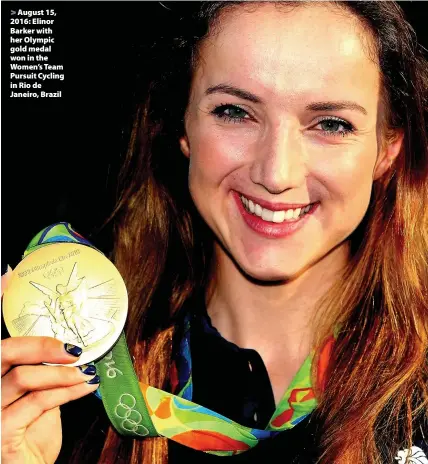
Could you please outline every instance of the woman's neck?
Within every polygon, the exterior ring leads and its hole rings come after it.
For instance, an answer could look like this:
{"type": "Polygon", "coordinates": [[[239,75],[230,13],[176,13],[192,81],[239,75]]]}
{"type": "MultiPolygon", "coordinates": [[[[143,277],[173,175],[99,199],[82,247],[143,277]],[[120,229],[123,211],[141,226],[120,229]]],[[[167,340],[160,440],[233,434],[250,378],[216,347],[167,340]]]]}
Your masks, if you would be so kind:
{"type": "Polygon", "coordinates": [[[229,256],[217,245],[215,254],[216,258],[211,286],[207,294],[207,310],[213,325],[226,339],[243,348],[251,348],[257,350],[265,363],[275,391],[275,377],[282,378],[282,382],[278,380],[278,393],[279,397],[312,349],[315,328],[314,323],[319,299],[325,294],[339,276],[348,259],[348,244],[344,243],[294,279],[286,282],[269,285],[254,282],[243,275],[229,256]]]}

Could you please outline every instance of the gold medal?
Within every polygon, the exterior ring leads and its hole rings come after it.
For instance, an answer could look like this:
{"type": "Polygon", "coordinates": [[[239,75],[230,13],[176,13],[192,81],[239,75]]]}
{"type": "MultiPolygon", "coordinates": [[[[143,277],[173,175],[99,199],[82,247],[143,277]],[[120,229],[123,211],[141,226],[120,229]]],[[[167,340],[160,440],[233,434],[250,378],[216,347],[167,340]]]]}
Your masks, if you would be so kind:
{"type": "Polygon", "coordinates": [[[78,361],[72,365],[76,366],[97,360],[110,350],[118,339],[124,326],[127,314],[128,301],[126,288],[123,280],[116,268],[102,253],[88,246],[77,243],[53,243],[34,250],[22,260],[14,270],[8,286],[3,296],[3,313],[6,326],[11,336],[49,336],[81,347],[83,352],[78,361]]]}

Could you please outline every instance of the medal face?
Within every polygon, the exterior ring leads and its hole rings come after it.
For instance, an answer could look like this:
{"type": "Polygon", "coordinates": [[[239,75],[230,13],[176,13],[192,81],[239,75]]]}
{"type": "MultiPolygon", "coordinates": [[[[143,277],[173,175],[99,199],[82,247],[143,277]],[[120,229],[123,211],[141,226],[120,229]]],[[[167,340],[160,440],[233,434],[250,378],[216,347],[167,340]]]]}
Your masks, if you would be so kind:
{"type": "Polygon", "coordinates": [[[43,247],[27,255],[14,270],[8,286],[3,296],[3,313],[6,326],[11,336],[49,336],[81,347],[83,352],[78,361],[67,366],[75,366],[87,363],[98,359],[111,349],[118,339],[125,323],[128,303],[126,288],[122,278],[116,268],[104,255],[92,248],[76,243],[55,243],[43,247]]]}

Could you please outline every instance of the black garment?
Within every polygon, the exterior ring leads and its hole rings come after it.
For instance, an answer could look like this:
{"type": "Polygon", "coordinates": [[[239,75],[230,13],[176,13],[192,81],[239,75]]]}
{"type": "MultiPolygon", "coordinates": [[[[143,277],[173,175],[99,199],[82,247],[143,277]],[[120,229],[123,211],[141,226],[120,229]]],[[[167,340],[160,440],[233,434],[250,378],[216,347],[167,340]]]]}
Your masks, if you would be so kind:
{"type": "MultiPolygon", "coordinates": [[[[245,426],[264,429],[275,411],[275,400],[267,371],[263,361],[257,351],[250,349],[243,349],[223,338],[213,326],[207,314],[199,312],[193,315],[191,323],[190,345],[192,362],[193,396],[192,401],[209,408],[245,426]]],[[[316,427],[315,421],[308,417],[292,429],[285,431],[276,437],[262,441],[254,448],[238,455],[225,457],[212,455],[191,449],[170,440],[169,445],[169,464],[194,463],[202,464],[214,462],[226,464],[230,462],[242,463],[279,462],[294,464],[315,463],[317,454],[316,427]]]]}
{"type": "Polygon", "coordinates": [[[192,401],[220,413],[233,420],[245,426],[262,429],[266,427],[276,408],[273,392],[267,371],[263,361],[258,352],[252,349],[243,349],[223,338],[213,326],[207,313],[200,315],[196,315],[192,318],[190,339],[192,364],[194,372],[192,376],[194,391],[192,401]]]}
{"type": "MultiPolygon", "coordinates": [[[[193,370],[193,401],[249,427],[265,428],[275,409],[274,397],[266,368],[259,354],[254,350],[240,348],[224,339],[211,324],[207,314],[201,313],[192,317],[190,340],[193,370]]],[[[319,437],[318,426],[315,415],[310,415],[292,429],[284,431],[274,438],[262,441],[254,448],[238,455],[227,457],[217,456],[194,450],[169,440],[169,464],[242,463],[255,464],[280,462],[284,464],[311,464],[316,462],[319,455],[318,441],[319,437]]],[[[68,459],[75,445],[78,431],[86,431],[97,413],[101,418],[94,428],[101,439],[107,430],[108,423],[101,401],[93,395],[90,396],[64,406],[62,410],[64,433],[63,447],[57,464],[68,464],[68,459]]],[[[416,432],[414,444],[428,457],[428,426],[416,432]]],[[[80,463],[95,463],[100,450],[91,449],[91,444],[85,443],[88,448],[88,459],[80,463]]],[[[398,460],[384,464],[402,464],[398,460]]],[[[93,442],[102,444],[102,439],[93,442]]],[[[413,461],[419,464],[425,461],[413,461]]],[[[203,304],[195,307],[203,308],[203,304]]]]}

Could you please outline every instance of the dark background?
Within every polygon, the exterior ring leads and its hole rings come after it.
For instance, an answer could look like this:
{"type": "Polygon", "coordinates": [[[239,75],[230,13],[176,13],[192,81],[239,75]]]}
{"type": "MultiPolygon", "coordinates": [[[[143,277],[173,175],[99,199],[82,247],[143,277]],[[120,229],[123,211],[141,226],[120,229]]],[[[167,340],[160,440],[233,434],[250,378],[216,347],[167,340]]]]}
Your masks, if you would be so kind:
{"type": "MultiPolygon", "coordinates": [[[[182,13],[194,6],[195,2],[44,2],[40,1],[20,2],[2,2],[2,229],[1,266],[8,264],[16,266],[24,249],[33,236],[46,226],[59,221],[67,221],[84,236],[96,241],[96,232],[109,214],[114,203],[114,183],[122,156],[126,148],[136,100],[150,69],[150,44],[159,37],[173,34],[182,13]],[[55,43],[48,63],[64,65],[65,81],[53,81],[52,90],[60,88],[64,97],[60,99],[11,99],[9,84],[10,10],[26,10],[55,9],[57,15],[53,26],[55,43]]],[[[428,2],[409,2],[400,2],[424,47],[428,47],[427,20],[428,2]]]]}
{"type": "MultiPolygon", "coordinates": [[[[136,103],[150,71],[150,45],[160,37],[172,34],[178,18],[193,5],[170,5],[153,2],[50,2],[2,2],[2,220],[2,267],[8,264],[15,267],[31,238],[47,225],[66,220],[83,235],[96,241],[97,231],[113,209],[115,195],[115,182],[120,163],[127,146],[136,103]],[[47,91],[62,90],[62,99],[9,98],[11,90],[9,86],[10,27],[25,27],[10,25],[10,18],[22,18],[26,16],[11,16],[11,10],[38,10],[54,8],[57,14],[53,26],[55,42],[49,55],[49,64],[64,64],[64,80],[48,81],[47,91]]],[[[14,88],[14,92],[28,91],[14,88]]],[[[52,18],[44,14],[43,19],[52,18]]]]}

